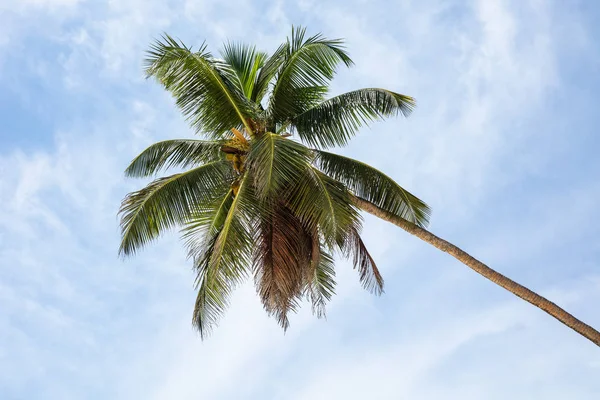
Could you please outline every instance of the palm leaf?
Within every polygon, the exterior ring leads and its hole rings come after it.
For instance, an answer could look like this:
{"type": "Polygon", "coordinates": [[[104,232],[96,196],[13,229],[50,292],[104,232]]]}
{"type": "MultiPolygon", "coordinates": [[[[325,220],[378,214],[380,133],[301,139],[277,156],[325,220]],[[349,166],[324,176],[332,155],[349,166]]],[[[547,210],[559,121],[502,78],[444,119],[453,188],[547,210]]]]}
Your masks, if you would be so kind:
{"type": "Polygon", "coordinates": [[[346,189],[343,185],[314,168],[308,169],[306,174],[291,191],[289,198],[290,206],[308,228],[320,231],[324,241],[328,246],[338,245],[341,249],[346,241],[349,229],[353,227],[360,227],[361,221],[358,211],[353,205],[346,189]]]}
{"type": "Polygon", "coordinates": [[[335,154],[314,149],[315,159],[315,164],[326,174],[335,180],[342,183],[357,196],[361,197],[375,204],[379,207],[391,213],[423,227],[427,226],[431,212],[428,205],[400,186],[391,178],[371,166],[356,160],[335,154]]]}
{"type": "Polygon", "coordinates": [[[138,155],[130,164],[125,171],[125,175],[129,177],[145,177],[153,175],[162,169],[166,169],[175,167],[184,168],[199,165],[206,162],[212,162],[221,159],[220,146],[224,143],[220,141],[208,141],[184,139],[176,139],[158,142],[150,146],[138,155]]]}
{"type": "Polygon", "coordinates": [[[221,231],[217,230],[218,231],[208,234],[208,244],[205,254],[196,260],[195,266],[198,272],[197,281],[197,295],[193,312],[192,323],[198,330],[202,339],[206,338],[217,324],[220,318],[226,310],[229,304],[229,297],[233,289],[232,285],[226,278],[224,274],[218,271],[209,276],[208,271],[208,265],[218,237],[221,231]]]}
{"type": "Polygon", "coordinates": [[[269,86],[285,60],[287,46],[283,43],[271,56],[266,59],[257,77],[250,99],[258,104],[260,104],[268,91],[269,86]]]}
{"type": "Polygon", "coordinates": [[[192,321],[204,338],[218,322],[219,318],[228,306],[231,293],[247,276],[249,263],[252,252],[252,235],[249,229],[248,216],[252,214],[249,209],[255,201],[247,176],[242,178],[237,195],[232,198],[229,192],[222,198],[219,206],[215,208],[211,218],[208,213],[203,224],[207,232],[207,239],[205,243],[203,253],[195,252],[199,247],[193,245],[191,250],[196,259],[198,292],[192,321]]]}
{"type": "Polygon", "coordinates": [[[131,193],[123,200],[120,210],[122,240],[119,253],[123,255],[130,255],[158,236],[162,232],[174,226],[186,223],[201,204],[211,199],[214,191],[230,183],[233,178],[231,164],[224,161],[214,161],[186,172],[155,180],[141,190],[131,193]]]}
{"type": "Polygon", "coordinates": [[[344,252],[347,257],[352,257],[354,266],[358,270],[360,281],[363,287],[371,293],[379,295],[383,293],[384,285],[384,281],[376,265],[374,260],[368,251],[357,229],[352,229],[350,237],[346,245],[344,252]]]}
{"type": "Polygon", "coordinates": [[[306,267],[310,258],[311,240],[300,220],[283,203],[275,203],[272,208],[270,213],[261,219],[256,231],[254,258],[254,267],[255,281],[258,293],[268,314],[274,315],[279,323],[285,330],[289,326],[288,313],[296,310],[303,292],[305,280],[304,278],[306,267]]]}
{"type": "Polygon", "coordinates": [[[207,253],[209,253],[213,236],[220,231],[228,214],[230,208],[233,202],[234,197],[233,188],[223,187],[220,191],[219,195],[214,197],[213,201],[206,201],[198,208],[189,221],[181,230],[182,238],[188,250],[188,256],[194,259],[202,258],[207,253]]]}
{"type": "Polygon", "coordinates": [[[272,133],[266,133],[259,138],[253,141],[252,146],[248,155],[248,169],[251,173],[253,178],[253,184],[259,197],[266,197],[273,194],[280,194],[284,192],[283,189],[297,184],[307,169],[311,167],[310,162],[310,150],[301,144],[272,133]]]}
{"type": "Polygon", "coordinates": [[[246,277],[251,254],[252,240],[252,235],[249,229],[250,217],[258,206],[249,181],[248,175],[245,175],[241,181],[237,195],[234,197],[223,222],[223,226],[216,240],[208,265],[209,271],[209,275],[218,271],[226,276],[228,280],[238,284],[246,277]]]}
{"type": "Polygon", "coordinates": [[[148,52],[145,62],[147,75],[155,77],[172,93],[183,113],[198,132],[202,131],[211,136],[217,138],[232,127],[244,127],[251,132],[247,119],[252,116],[253,110],[251,103],[246,100],[242,91],[229,78],[235,74],[228,65],[213,58],[203,44],[196,53],[166,34],[162,39],[156,41],[148,52]]]}
{"type": "Polygon", "coordinates": [[[267,58],[267,54],[263,52],[258,52],[254,46],[250,46],[238,43],[230,43],[225,44],[222,54],[224,60],[233,70],[236,76],[239,88],[247,98],[252,100],[252,96],[259,72],[267,58]]]}
{"type": "Polygon", "coordinates": [[[339,39],[333,40],[325,39],[320,33],[305,40],[305,28],[294,29],[283,50],[284,54],[284,60],[279,69],[271,97],[269,106],[270,114],[274,122],[278,123],[286,121],[319,103],[327,92],[327,85],[332,78],[338,65],[343,62],[347,67],[353,64],[343,45],[343,41],[339,39]]]}
{"type": "Polygon", "coordinates": [[[315,234],[312,238],[312,250],[310,266],[307,270],[307,296],[312,305],[312,312],[320,318],[325,316],[325,307],[327,303],[335,293],[335,271],[333,258],[321,245],[319,237],[315,234]]]}
{"type": "Polygon", "coordinates": [[[373,121],[400,114],[408,116],[415,107],[415,102],[412,97],[377,88],[366,88],[342,94],[322,102],[292,118],[290,123],[296,130],[300,138],[309,145],[325,148],[344,145],[355,135],[359,128],[373,121]]]}

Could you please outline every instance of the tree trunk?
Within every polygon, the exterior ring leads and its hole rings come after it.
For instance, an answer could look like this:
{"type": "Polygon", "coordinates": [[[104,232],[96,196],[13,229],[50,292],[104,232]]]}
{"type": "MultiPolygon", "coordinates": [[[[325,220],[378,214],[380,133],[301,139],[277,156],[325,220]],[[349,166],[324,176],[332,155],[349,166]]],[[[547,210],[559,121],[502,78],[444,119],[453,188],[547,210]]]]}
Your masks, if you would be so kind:
{"type": "Polygon", "coordinates": [[[392,214],[361,198],[353,196],[353,201],[357,207],[379,218],[392,223],[437,248],[449,254],[481,275],[526,301],[539,308],[591,341],[600,347],[600,332],[576,318],[554,303],[488,267],[456,246],[440,238],[428,231],[402,218],[392,214]]]}

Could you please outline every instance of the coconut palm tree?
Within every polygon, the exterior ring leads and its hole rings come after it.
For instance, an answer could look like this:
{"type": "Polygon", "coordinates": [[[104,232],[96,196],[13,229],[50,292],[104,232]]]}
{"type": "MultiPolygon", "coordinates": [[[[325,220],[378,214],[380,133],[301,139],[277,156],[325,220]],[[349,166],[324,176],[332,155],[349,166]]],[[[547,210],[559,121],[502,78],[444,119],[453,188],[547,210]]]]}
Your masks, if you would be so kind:
{"type": "Polygon", "coordinates": [[[193,313],[193,322],[204,339],[227,308],[231,291],[248,277],[253,276],[257,291],[267,313],[275,317],[285,330],[288,326],[288,313],[297,309],[302,299],[308,299],[316,316],[322,316],[335,288],[334,253],[351,258],[364,288],[376,294],[383,293],[384,282],[361,237],[361,211],[365,211],[394,224],[456,258],[488,279],[543,310],[600,346],[600,333],[542,297],[491,269],[463,251],[426,230],[430,211],[426,204],[383,173],[359,161],[326,151],[333,147],[345,145],[361,127],[371,122],[400,114],[408,116],[415,106],[414,98],[381,88],[361,89],[327,98],[328,86],[339,64],[353,65],[341,40],[329,40],[320,35],[307,37],[305,29],[292,29],[291,36],[270,56],[247,45],[226,42],[219,58],[212,56],[204,44],[195,50],[166,35],[152,45],[145,61],[146,75],[157,79],[172,95],[188,122],[205,140],[166,140],[152,145],[135,158],[125,171],[128,177],[150,177],[167,168],[177,168],[182,171],[153,181],[145,187],[126,196],[120,210],[122,234],[121,255],[131,255],[170,228],[178,227],[196,272],[197,297],[193,313]]]}

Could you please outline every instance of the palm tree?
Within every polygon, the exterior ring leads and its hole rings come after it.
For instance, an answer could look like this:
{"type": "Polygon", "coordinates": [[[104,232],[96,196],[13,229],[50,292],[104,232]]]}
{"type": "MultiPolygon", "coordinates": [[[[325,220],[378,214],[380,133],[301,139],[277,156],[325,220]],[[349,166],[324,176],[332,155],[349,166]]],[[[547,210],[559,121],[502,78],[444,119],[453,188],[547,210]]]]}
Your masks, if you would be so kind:
{"type": "Polygon", "coordinates": [[[600,333],[549,301],[491,269],[455,246],[426,231],[430,210],[426,204],[383,173],[361,162],[325,150],[345,145],[361,127],[372,121],[400,114],[408,116],[415,106],[414,98],[379,88],[366,88],[327,98],[328,86],[339,64],[353,65],[341,40],[329,40],[318,34],[307,38],[304,28],[292,29],[291,36],[270,56],[248,45],[225,43],[220,58],[212,57],[204,44],[195,50],[166,35],[152,45],[145,61],[146,75],[157,79],[172,95],[187,120],[206,140],[166,140],[152,145],[135,158],[125,171],[128,177],[148,177],[168,168],[179,168],[182,172],[156,179],[145,187],[126,196],[120,210],[122,234],[121,255],[131,255],[170,228],[179,227],[196,272],[197,297],[193,313],[193,322],[204,339],[227,306],[232,290],[251,275],[267,314],[275,316],[285,330],[288,326],[288,313],[297,309],[302,299],[309,299],[314,314],[322,316],[335,288],[334,252],[352,259],[362,285],[372,293],[382,294],[384,282],[361,237],[361,210],[388,221],[453,256],[485,277],[546,312],[600,346],[600,333]]]}

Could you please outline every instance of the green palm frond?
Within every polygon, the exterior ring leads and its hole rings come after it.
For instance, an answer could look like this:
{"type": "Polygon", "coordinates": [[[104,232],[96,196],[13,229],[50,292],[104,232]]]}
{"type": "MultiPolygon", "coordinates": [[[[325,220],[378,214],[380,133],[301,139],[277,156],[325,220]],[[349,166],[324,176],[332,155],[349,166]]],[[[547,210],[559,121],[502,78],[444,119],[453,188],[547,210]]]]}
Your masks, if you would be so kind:
{"type": "Polygon", "coordinates": [[[252,233],[249,228],[251,216],[259,206],[256,201],[252,188],[250,184],[248,175],[245,175],[241,181],[237,195],[235,195],[224,219],[222,228],[217,238],[208,264],[209,274],[219,271],[225,275],[227,279],[236,284],[241,283],[246,276],[251,255],[252,241],[252,233]]]}
{"type": "Polygon", "coordinates": [[[339,39],[333,40],[326,39],[320,34],[305,39],[305,28],[293,28],[291,36],[285,45],[284,52],[284,60],[278,71],[269,106],[270,114],[274,122],[278,123],[286,121],[319,103],[327,92],[328,83],[334,76],[337,67],[341,62],[348,66],[354,64],[344,48],[343,41],[339,39]]]}
{"type": "Polygon", "coordinates": [[[208,217],[205,226],[207,230],[207,235],[203,253],[196,253],[192,244],[192,252],[196,257],[198,293],[193,316],[193,322],[204,338],[218,322],[219,318],[228,306],[231,293],[247,277],[252,253],[252,245],[253,237],[249,227],[248,216],[255,200],[247,177],[243,177],[237,194],[229,201],[230,197],[229,193],[223,198],[219,207],[215,208],[212,218],[208,217]]]}
{"type": "Polygon", "coordinates": [[[156,41],[148,52],[145,62],[147,75],[157,78],[175,98],[177,104],[195,129],[199,132],[203,132],[214,138],[219,138],[222,133],[233,127],[243,127],[251,132],[247,119],[253,115],[253,107],[244,95],[228,77],[235,75],[230,66],[213,58],[203,45],[195,52],[165,34],[162,39],[156,41]]]}
{"type": "Polygon", "coordinates": [[[185,139],[176,139],[158,142],[150,146],[138,155],[130,164],[125,171],[125,175],[129,177],[147,177],[155,174],[162,169],[167,169],[175,167],[184,168],[199,165],[203,163],[216,161],[222,158],[221,148],[223,141],[208,141],[185,139]]]}
{"type": "Polygon", "coordinates": [[[281,66],[285,60],[287,46],[283,44],[278,47],[278,48],[273,54],[266,59],[257,77],[251,96],[251,100],[258,104],[260,104],[267,93],[270,85],[281,66]]]}
{"type": "Polygon", "coordinates": [[[119,253],[123,255],[130,255],[158,236],[162,232],[176,225],[181,225],[187,222],[199,205],[211,198],[214,191],[228,184],[233,178],[233,172],[230,164],[224,161],[214,161],[186,172],[155,180],[142,189],[129,194],[123,201],[120,209],[122,240],[119,253]]]}
{"type": "Polygon", "coordinates": [[[373,121],[400,114],[408,116],[415,107],[415,100],[411,97],[383,89],[375,88],[366,88],[342,94],[324,101],[301,113],[291,118],[291,124],[296,130],[300,138],[309,145],[324,148],[347,145],[348,140],[355,135],[359,128],[373,121]]]}
{"type": "Polygon", "coordinates": [[[193,312],[192,323],[198,330],[202,339],[206,338],[218,323],[220,318],[226,310],[229,304],[229,297],[233,289],[232,285],[221,271],[217,271],[209,276],[208,271],[208,266],[210,258],[221,230],[216,231],[207,235],[207,244],[206,251],[201,257],[196,260],[195,267],[198,273],[196,283],[197,295],[193,312]]]}
{"type": "Polygon", "coordinates": [[[315,158],[315,165],[334,180],[341,182],[355,195],[371,202],[391,213],[423,227],[427,226],[431,212],[428,205],[403,188],[385,174],[366,164],[350,158],[331,153],[318,150],[314,150],[315,158]]]}
{"type": "Polygon", "coordinates": [[[374,260],[368,251],[357,229],[352,229],[349,239],[344,250],[345,255],[352,258],[355,269],[358,269],[360,281],[363,287],[371,293],[379,295],[383,293],[384,289],[384,280],[378,269],[374,260]]]}
{"type": "Polygon", "coordinates": [[[188,256],[194,259],[198,259],[202,258],[204,254],[210,253],[211,242],[214,235],[220,232],[234,199],[233,189],[225,186],[214,192],[221,192],[210,201],[206,201],[195,211],[190,220],[181,230],[181,234],[185,245],[188,250],[188,256]]]}
{"type": "Polygon", "coordinates": [[[311,260],[310,266],[307,270],[307,296],[312,306],[312,312],[320,318],[325,316],[325,307],[327,303],[335,293],[335,271],[333,258],[321,245],[318,235],[313,236],[311,260]]]}
{"type": "Polygon", "coordinates": [[[259,72],[267,58],[267,54],[256,50],[255,46],[250,46],[239,43],[226,43],[222,52],[223,59],[234,71],[238,81],[240,89],[248,99],[253,100],[252,96],[259,72]]]}
{"type": "Polygon", "coordinates": [[[251,173],[253,178],[253,184],[257,191],[257,196],[264,197],[277,193],[282,193],[283,189],[297,184],[297,183],[310,167],[310,150],[301,144],[296,142],[272,133],[266,133],[252,142],[252,146],[248,155],[248,169],[251,173]]]}
{"type": "Polygon", "coordinates": [[[346,241],[350,227],[361,227],[361,219],[357,209],[353,206],[346,188],[339,182],[331,178],[314,168],[308,168],[306,176],[302,177],[301,183],[294,188],[289,197],[290,206],[294,211],[307,226],[320,232],[325,243],[330,247],[336,245],[341,248],[346,241]]]}

